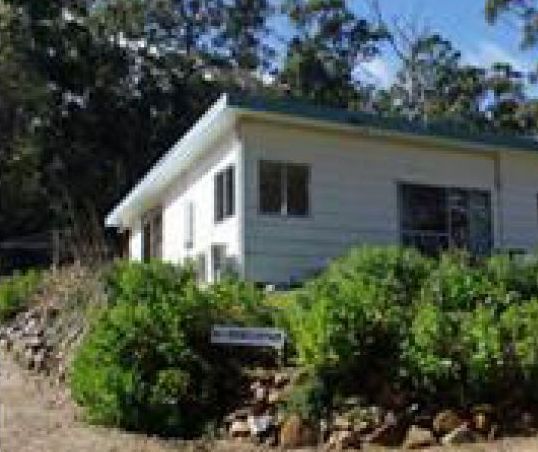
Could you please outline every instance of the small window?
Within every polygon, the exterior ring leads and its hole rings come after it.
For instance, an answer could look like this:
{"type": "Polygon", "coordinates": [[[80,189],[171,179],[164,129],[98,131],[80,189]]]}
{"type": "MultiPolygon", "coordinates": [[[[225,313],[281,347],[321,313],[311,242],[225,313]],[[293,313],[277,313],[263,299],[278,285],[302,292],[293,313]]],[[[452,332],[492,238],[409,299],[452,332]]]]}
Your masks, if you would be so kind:
{"type": "Polygon", "coordinates": [[[226,245],[216,244],[211,246],[212,272],[212,279],[214,283],[221,280],[226,271],[226,245]]]}
{"type": "Polygon", "coordinates": [[[153,259],[160,259],[162,256],[162,240],[163,232],[162,213],[160,209],[156,209],[145,215],[142,221],[143,223],[142,252],[142,259],[146,262],[153,259]]]}
{"type": "Polygon", "coordinates": [[[194,239],[195,217],[195,213],[194,206],[193,202],[188,202],[185,206],[184,218],[185,222],[184,226],[185,238],[184,244],[186,249],[192,249],[194,246],[194,239]]]}
{"type": "Polygon", "coordinates": [[[200,283],[204,283],[207,282],[207,268],[206,255],[205,253],[201,253],[197,256],[196,261],[195,268],[197,281],[200,283]]]}
{"type": "Polygon", "coordinates": [[[229,167],[215,175],[214,183],[215,187],[215,221],[218,222],[222,221],[226,218],[233,216],[235,213],[235,170],[233,166],[229,166],[229,167]]]}
{"type": "Polygon", "coordinates": [[[259,200],[260,212],[263,214],[275,214],[293,216],[308,216],[310,209],[309,191],[310,179],[310,169],[308,165],[265,161],[261,161],[259,169],[259,200]]]}

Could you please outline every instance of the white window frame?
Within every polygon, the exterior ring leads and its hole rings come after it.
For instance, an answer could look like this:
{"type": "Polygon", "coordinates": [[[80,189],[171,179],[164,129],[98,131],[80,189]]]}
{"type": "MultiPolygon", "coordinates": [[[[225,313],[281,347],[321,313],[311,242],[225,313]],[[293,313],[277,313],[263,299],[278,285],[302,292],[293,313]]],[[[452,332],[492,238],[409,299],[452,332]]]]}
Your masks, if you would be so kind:
{"type": "Polygon", "coordinates": [[[264,216],[271,216],[297,218],[307,218],[311,217],[312,206],[311,197],[311,174],[312,172],[310,163],[300,163],[288,161],[261,159],[258,163],[258,214],[264,216]],[[280,212],[268,212],[262,210],[261,194],[261,166],[265,163],[281,165],[280,178],[280,191],[281,201],[280,212]],[[306,198],[307,202],[306,210],[306,214],[297,214],[289,213],[288,208],[288,172],[289,166],[304,167],[307,171],[306,190],[307,194],[306,198]]]}

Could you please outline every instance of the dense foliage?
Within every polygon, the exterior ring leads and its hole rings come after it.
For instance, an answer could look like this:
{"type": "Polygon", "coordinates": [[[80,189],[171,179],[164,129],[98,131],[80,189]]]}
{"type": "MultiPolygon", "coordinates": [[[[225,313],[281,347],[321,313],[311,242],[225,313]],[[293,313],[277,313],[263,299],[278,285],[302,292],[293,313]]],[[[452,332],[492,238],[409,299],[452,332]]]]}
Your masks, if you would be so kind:
{"type": "Polygon", "coordinates": [[[90,421],[161,434],[191,436],[198,434],[229,405],[234,403],[241,385],[240,365],[242,361],[241,351],[235,353],[209,344],[210,327],[216,324],[253,325],[266,325],[270,320],[259,293],[249,285],[231,281],[220,283],[206,290],[198,289],[192,270],[159,263],[145,264],[121,264],[113,270],[109,277],[111,306],[99,315],[94,325],[78,352],[73,365],[71,384],[75,399],[85,407],[90,421]]]}
{"type": "Polygon", "coordinates": [[[464,254],[445,255],[438,260],[430,260],[413,251],[394,248],[367,248],[358,249],[331,265],[328,270],[298,293],[290,315],[289,325],[299,362],[321,375],[329,375],[344,382],[351,379],[355,391],[372,384],[371,376],[375,375],[377,390],[386,385],[415,394],[414,399],[433,400],[446,399],[459,404],[503,398],[513,386],[521,389],[516,396],[534,401],[538,363],[536,323],[538,310],[537,291],[538,266],[534,259],[510,259],[505,256],[496,256],[481,262],[473,262],[464,254]]]}
{"type": "Polygon", "coordinates": [[[16,273],[10,277],[0,278],[0,322],[11,320],[16,314],[28,307],[31,297],[39,287],[42,279],[40,273],[34,270],[30,270],[23,273],[16,273]]]}
{"type": "Polygon", "coordinates": [[[117,263],[107,275],[108,307],[99,310],[92,327],[76,355],[71,374],[72,392],[94,422],[162,434],[190,436],[198,434],[238,400],[244,366],[267,362],[270,356],[264,352],[209,346],[209,334],[212,324],[275,326],[287,329],[290,337],[290,357],[296,361],[302,374],[289,396],[286,408],[313,421],[325,415],[327,410],[342,397],[355,394],[372,398],[382,405],[388,393],[397,393],[410,402],[447,403],[463,407],[476,402],[497,402],[508,396],[522,404],[538,402],[536,383],[538,376],[538,262],[534,257],[512,258],[500,255],[477,261],[462,253],[445,254],[438,259],[425,257],[416,251],[394,247],[361,247],[334,261],[321,275],[295,291],[265,295],[248,284],[230,280],[203,289],[197,286],[192,270],[161,263],[117,263]]]}

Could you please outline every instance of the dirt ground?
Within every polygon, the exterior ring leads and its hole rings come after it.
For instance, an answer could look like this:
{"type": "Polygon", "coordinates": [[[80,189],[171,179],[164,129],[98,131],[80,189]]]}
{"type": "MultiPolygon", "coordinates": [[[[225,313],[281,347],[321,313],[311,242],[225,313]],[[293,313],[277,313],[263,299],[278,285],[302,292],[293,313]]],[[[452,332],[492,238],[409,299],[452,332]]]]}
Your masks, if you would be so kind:
{"type": "MultiPolygon", "coordinates": [[[[119,431],[89,426],[77,420],[77,410],[65,397],[41,378],[32,375],[22,370],[6,354],[0,354],[0,452],[168,452],[172,451],[213,452],[252,452],[261,450],[249,444],[241,445],[224,441],[211,442],[207,441],[187,442],[167,441],[119,431]]],[[[510,439],[488,444],[472,445],[459,448],[435,448],[430,451],[449,452],[525,452],[538,451],[538,437],[528,439],[510,439]]]]}

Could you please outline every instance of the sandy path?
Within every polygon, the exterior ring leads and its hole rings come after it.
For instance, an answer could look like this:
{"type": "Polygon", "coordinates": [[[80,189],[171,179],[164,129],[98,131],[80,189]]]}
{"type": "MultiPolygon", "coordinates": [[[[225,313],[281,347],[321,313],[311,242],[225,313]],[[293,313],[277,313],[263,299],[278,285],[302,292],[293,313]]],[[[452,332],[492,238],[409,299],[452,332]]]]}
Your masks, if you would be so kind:
{"type": "Polygon", "coordinates": [[[158,452],[183,449],[169,443],[140,435],[128,434],[114,430],[91,427],[76,421],[75,410],[70,403],[62,402],[63,397],[45,381],[22,370],[6,354],[0,354],[0,452],[97,452],[158,452]]]}

